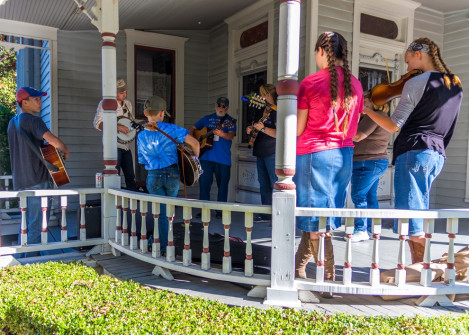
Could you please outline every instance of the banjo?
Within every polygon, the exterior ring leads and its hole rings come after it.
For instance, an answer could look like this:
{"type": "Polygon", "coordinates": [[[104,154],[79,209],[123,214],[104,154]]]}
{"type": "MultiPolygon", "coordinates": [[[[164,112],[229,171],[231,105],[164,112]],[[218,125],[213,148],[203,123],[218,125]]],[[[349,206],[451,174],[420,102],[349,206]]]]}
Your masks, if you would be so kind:
{"type": "Polygon", "coordinates": [[[130,131],[126,134],[121,132],[117,132],[117,139],[118,143],[123,144],[127,144],[134,140],[137,134],[137,130],[134,122],[132,121],[128,118],[124,116],[119,116],[117,119],[117,123],[118,125],[122,125],[128,128],[129,130],[130,131]]]}

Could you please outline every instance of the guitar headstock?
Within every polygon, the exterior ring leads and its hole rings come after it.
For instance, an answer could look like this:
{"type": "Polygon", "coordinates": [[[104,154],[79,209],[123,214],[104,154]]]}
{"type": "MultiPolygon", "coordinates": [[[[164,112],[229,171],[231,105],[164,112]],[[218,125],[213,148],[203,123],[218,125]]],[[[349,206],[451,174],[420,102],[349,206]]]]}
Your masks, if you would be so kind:
{"type": "Polygon", "coordinates": [[[266,107],[266,106],[270,104],[264,98],[257,94],[252,93],[252,94],[247,95],[242,97],[242,100],[245,101],[249,102],[249,107],[257,108],[258,109],[262,109],[266,107]]]}

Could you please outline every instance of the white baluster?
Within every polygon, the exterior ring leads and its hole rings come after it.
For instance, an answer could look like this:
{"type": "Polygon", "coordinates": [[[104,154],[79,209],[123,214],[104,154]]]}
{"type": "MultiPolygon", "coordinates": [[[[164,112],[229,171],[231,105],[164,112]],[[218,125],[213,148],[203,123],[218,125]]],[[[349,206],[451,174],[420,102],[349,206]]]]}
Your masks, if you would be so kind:
{"type": "Polygon", "coordinates": [[[192,208],[190,207],[183,207],[183,217],[185,228],[184,239],[183,260],[183,265],[188,266],[192,263],[192,251],[190,247],[190,226],[192,215],[192,208]]]}
{"type": "Polygon", "coordinates": [[[126,197],[122,197],[122,242],[121,240],[122,246],[128,246],[129,244],[128,224],[128,220],[127,216],[129,199],[126,197]]]}
{"type": "Polygon", "coordinates": [[[343,280],[343,284],[348,285],[346,284],[351,284],[352,280],[352,265],[351,267],[352,259],[352,248],[351,237],[353,233],[354,227],[354,217],[347,217],[346,220],[345,231],[347,239],[346,243],[345,254],[344,267],[343,280]]]}
{"type": "Polygon", "coordinates": [[[253,264],[252,247],[252,243],[251,238],[253,226],[253,213],[245,213],[245,226],[247,239],[246,240],[246,249],[245,270],[245,276],[249,276],[250,277],[254,275],[253,264]]]}
{"type": "Polygon", "coordinates": [[[122,239],[122,219],[121,215],[122,205],[122,200],[120,196],[115,196],[116,214],[116,222],[115,241],[117,243],[121,243],[122,239]]]}
{"type": "Polygon", "coordinates": [[[201,256],[201,268],[204,270],[209,270],[210,268],[210,261],[209,242],[208,231],[210,220],[210,209],[203,208],[201,217],[202,219],[204,229],[203,242],[203,250],[201,256]]]}
{"type": "Polygon", "coordinates": [[[130,247],[128,247],[132,250],[138,249],[136,226],[136,218],[137,200],[135,199],[130,199],[131,220],[131,230],[130,243],[130,247]]]}
{"type": "Polygon", "coordinates": [[[81,194],[79,195],[80,213],[80,239],[81,241],[85,241],[86,239],[86,229],[85,214],[86,196],[85,194],[81,194]]]}
{"type": "Polygon", "coordinates": [[[431,241],[432,235],[434,231],[434,219],[424,219],[425,244],[425,248],[423,260],[423,268],[421,273],[420,284],[423,286],[430,286],[432,281],[432,271],[430,267],[431,260],[430,251],[431,241]]]}
{"type": "Polygon", "coordinates": [[[173,223],[175,212],[175,206],[173,205],[166,204],[166,212],[168,219],[168,244],[166,254],[166,260],[170,262],[176,261],[175,260],[175,250],[173,234],[173,223]]]}
{"type": "Polygon", "coordinates": [[[61,222],[61,242],[67,242],[68,238],[67,231],[67,223],[66,218],[67,200],[68,200],[67,196],[61,196],[61,209],[62,213],[61,222]]]}
{"type": "Polygon", "coordinates": [[[447,227],[446,227],[449,239],[448,253],[447,262],[447,267],[445,270],[445,283],[448,285],[455,285],[456,272],[454,266],[455,261],[454,254],[454,241],[458,232],[458,218],[448,218],[447,221],[447,227]]]}
{"type": "Polygon", "coordinates": [[[406,281],[405,258],[405,254],[406,236],[408,235],[409,227],[409,219],[398,219],[398,225],[399,241],[400,241],[398,261],[397,269],[395,271],[395,285],[400,286],[405,285],[406,281]]]}
{"type": "Polygon", "coordinates": [[[318,232],[320,233],[319,242],[318,249],[319,247],[318,254],[318,258],[316,270],[316,282],[318,283],[322,283],[324,282],[325,274],[325,243],[327,218],[325,217],[319,217],[319,227],[318,232]]]}
{"type": "Polygon", "coordinates": [[[26,216],[27,206],[27,197],[21,196],[20,198],[21,218],[21,246],[27,246],[27,220],[26,216]]]}
{"type": "Polygon", "coordinates": [[[230,246],[229,233],[231,222],[231,212],[227,210],[223,210],[222,213],[222,220],[224,227],[225,234],[224,241],[224,247],[223,268],[223,273],[231,273],[232,271],[232,261],[230,253],[230,246]]]}
{"type": "MultiPolygon", "coordinates": [[[[5,179],[4,181],[5,187],[5,191],[8,191],[9,189],[9,179],[5,179]]],[[[5,201],[5,207],[7,210],[10,209],[10,201],[8,197],[5,201]]]]}
{"type": "Polygon", "coordinates": [[[369,281],[371,286],[376,286],[380,285],[380,280],[379,257],[379,242],[382,226],[382,218],[373,218],[372,221],[373,244],[373,248],[371,264],[370,277],[369,281]]]}
{"type": "Polygon", "coordinates": [[[152,250],[152,257],[156,258],[161,256],[160,244],[159,237],[159,229],[158,220],[160,212],[160,204],[158,203],[153,202],[152,205],[152,210],[154,221],[153,237],[152,250]]]}
{"type": "Polygon", "coordinates": [[[148,210],[148,205],[147,201],[140,200],[141,224],[141,234],[140,245],[140,249],[142,253],[147,253],[148,251],[148,241],[147,236],[146,221],[146,217],[148,210]]]}
{"type": "Polygon", "coordinates": [[[41,201],[42,219],[41,240],[41,244],[45,245],[46,244],[48,243],[47,229],[48,225],[47,208],[48,210],[48,198],[46,197],[41,197],[41,201]]]}

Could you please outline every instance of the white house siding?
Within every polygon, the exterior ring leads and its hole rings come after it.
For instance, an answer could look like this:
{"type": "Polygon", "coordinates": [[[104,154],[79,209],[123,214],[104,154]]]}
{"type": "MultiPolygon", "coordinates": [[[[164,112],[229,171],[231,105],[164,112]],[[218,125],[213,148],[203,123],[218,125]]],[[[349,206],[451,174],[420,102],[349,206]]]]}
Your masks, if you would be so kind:
{"type": "MultiPolygon", "coordinates": [[[[95,183],[95,173],[103,170],[102,133],[93,128],[93,122],[97,106],[102,97],[101,60],[101,47],[102,39],[98,31],[58,31],[58,103],[59,136],[67,145],[72,153],[66,163],[66,167],[71,179],[71,187],[93,187],[95,183]]],[[[125,72],[125,51],[123,34],[121,32],[116,40],[117,46],[117,74],[122,76],[125,72]]]]}
{"type": "Polygon", "coordinates": [[[466,91],[463,100],[460,114],[453,138],[447,150],[447,158],[444,169],[435,183],[433,199],[435,208],[441,208],[468,207],[469,203],[465,202],[467,182],[468,135],[469,115],[469,95],[467,91],[469,80],[469,21],[467,19],[469,12],[461,12],[457,14],[447,14],[444,18],[443,58],[452,72],[458,75],[463,83],[463,87],[466,91]]]}
{"type": "MultiPolygon", "coordinates": [[[[354,2],[350,0],[319,0],[318,34],[319,34],[325,31],[334,31],[343,35],[348,42],[349,51],[352,50],[353,36],[353,22],[354,2]]],[[[316,42],[316,38],[313,38],[312,44],[316,42]]]]}

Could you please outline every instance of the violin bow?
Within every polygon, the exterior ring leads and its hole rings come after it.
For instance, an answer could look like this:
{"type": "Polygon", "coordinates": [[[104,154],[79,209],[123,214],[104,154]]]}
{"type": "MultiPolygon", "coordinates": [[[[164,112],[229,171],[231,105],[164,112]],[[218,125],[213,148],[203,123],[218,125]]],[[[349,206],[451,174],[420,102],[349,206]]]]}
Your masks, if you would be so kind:
{"type": "MultiPolygon", "coordinates": [[[[385,62],[387,75],[388,79],[388,83],[391,83],[390,76],[389,68],[388,64],[388,60],[386,56],[385,58],[385,62]]],[[[395,108],[395,104],[394,99],[391,103],[394,111],[395,108]]]]}

